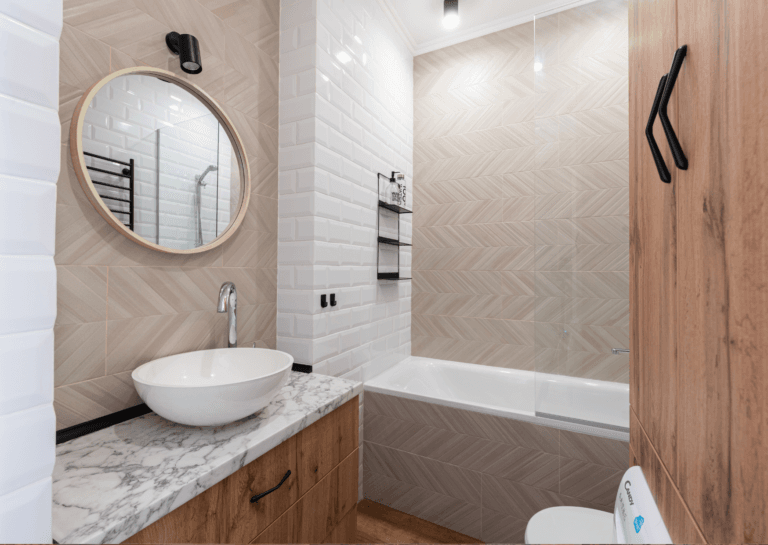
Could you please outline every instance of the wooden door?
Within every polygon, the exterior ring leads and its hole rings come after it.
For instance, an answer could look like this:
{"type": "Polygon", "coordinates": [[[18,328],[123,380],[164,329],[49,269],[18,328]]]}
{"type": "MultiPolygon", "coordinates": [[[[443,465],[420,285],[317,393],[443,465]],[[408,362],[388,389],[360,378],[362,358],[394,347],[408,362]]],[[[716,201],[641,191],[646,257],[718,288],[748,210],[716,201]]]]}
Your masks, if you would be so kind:
{"type": "Polygon", "coordinates": [[[709,543],[768,542],[768,345],[768,2],[761,0],[678,0],[678,40],[689,47],[676,89],[679,107],[678,133],[691,166],[678,175],[678,446],[678,486],[709,543]]]}
{"type": "MultiPolygon", "coordinates": [[[[661,77],[668,72],[677,44],[675,21],[676,15],[676,0],[631,0],[629,8],[630,202],[630,404],[635,417],[657,450],[671,476],[676,475],[675,457],[676,435],[676,281],[676,187],[678,182],[673,161],[659,119],[655,123],[654,134],[672,177],[670,185],[661,181],[645,135],[645,129],[661,77]]],[[[670,119],[675,123],[677,107],[673,96],[669,110],[670,119]]]]}

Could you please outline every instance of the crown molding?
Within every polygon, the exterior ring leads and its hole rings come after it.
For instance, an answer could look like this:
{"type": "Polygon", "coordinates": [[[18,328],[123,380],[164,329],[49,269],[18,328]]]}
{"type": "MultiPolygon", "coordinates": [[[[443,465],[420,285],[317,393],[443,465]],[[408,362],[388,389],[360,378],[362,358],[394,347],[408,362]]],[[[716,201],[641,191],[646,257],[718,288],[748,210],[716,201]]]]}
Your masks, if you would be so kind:
{"type": "MultiPolygon", "coordinates": [[[[555,0],[546,4],[482,25],[475,26],[464,31],[454,32],[449,35],[431,40],[421,44],[416,44],[393,9],[389,5],[387,8],[397,20],[404,32],[408,33],[410,40],[414,45],[412,52],[416,56],[447,47],[522,24],[533,21],[536,15],[541,14],[549,15],[595,1],[596,0],[555,0]]],[[[379,0],[379,4],[385,5],[385,0],[379,0]]]]}
{"type": "Polygon", "coordinates": [[[417,45],[412,35],[404,24],[395,10],[387,0],[378,0],[378,4],[385,16],[392,25],[412,55],[416,55],[417,45]]]}

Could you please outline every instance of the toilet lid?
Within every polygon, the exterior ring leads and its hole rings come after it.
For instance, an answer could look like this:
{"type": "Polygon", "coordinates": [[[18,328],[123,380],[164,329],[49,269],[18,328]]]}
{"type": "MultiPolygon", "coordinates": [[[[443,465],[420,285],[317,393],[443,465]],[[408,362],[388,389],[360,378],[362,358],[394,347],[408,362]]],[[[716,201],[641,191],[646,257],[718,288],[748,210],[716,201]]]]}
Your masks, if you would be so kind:
{"type": "Polygon", "coordinates": [[[525,534],[525,542],[529,544],[564,544],[583,543],[600,544],[615,543],[613,514],[606,512],[590,509],[577,507],[555,507],[542,510],[532,517],[528,523],[525,534]]]}

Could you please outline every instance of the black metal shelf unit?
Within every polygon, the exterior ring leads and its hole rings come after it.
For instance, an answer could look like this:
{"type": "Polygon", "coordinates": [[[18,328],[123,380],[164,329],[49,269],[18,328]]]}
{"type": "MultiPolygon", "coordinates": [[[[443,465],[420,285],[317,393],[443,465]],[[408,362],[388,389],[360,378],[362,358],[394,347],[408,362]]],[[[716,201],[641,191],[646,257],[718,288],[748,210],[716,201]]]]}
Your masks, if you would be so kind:
{"type": "Polygon", "coordinates": [[[134,231],[134,175],[135,171],[133,158],[126,162],[113,159],[87,152],[83,152],[84,155],[98,159],[102,161],[124,166],[119,172],[114,172],[92,166],[87,166],[88,170],[111,176],[125,178],[129,181],[127,187],[106,182],[92,179],[94,185],[108,188],[119,191],[126,192],[125,198],[120,197],[116,197],[100,194],[101,198],[116,202],[127,203],[129,209],[127,212],[123,210],[117,210],[108,206],[108,209],[119,218],[127,216],[129,221],[119,220],[127,227],[134,231]]]}
{"type": "MultiPolygon", "coordinates": [[[[403,207],[395,204],[390,204],[379,199],[379,208],[383,208],[398,214],[398,234],[396,239],[386,237],[381,235],[380,226],[380,211],[377,211],[377,223],[378,243],[381,244],[398,247],[397,252],[398,257],[397,266],[397,272],[381,272],[379,258],[380,248],[377,248],[377,280],[410,280],[412,278],[400,277],[400,252],[399,247],[411,247],[412,244],[400,241],[400,215],[405,214],[413,214],[412,210],[403,207]]],[[[378,173],[379,178],[384,178],[389,180],[388,176],[378,173]]]]}

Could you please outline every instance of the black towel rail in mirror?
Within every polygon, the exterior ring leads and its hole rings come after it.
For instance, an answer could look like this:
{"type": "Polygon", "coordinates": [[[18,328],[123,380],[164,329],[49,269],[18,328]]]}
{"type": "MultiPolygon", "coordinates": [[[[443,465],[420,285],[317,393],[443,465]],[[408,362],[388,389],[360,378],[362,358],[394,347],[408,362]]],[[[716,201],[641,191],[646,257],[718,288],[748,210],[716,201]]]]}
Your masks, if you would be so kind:
{"type": "Polygon", "coordinates": [[[119,172],[115,172],[93,166],[87,166],[88,170],[94,172],[126,179],[128,180],[128,187],[112,183],[92,179],[93,184],[99,187],[108,188],[107,191],[112,190],[122,192],[117,194],[121,196],[113,196],[116,193],[109,194],[104,194],[100,191],[99,193],[102,199],[107,199],[116,203],[124,203],[128,205],[128,211],[121,209],[115,209],[121,205],[115,203],[114,207],[108,207],[110,211],[118,217],[122,223],[132,231],[134,230],[134,160],[130,158],[129,162],[120,161],[95,154],[87,152],[83,152],[84,155],[103,161],[124,166],[119,172]],[[127,222],[123,219],[126,215],[128,219],[127,222]]]}

